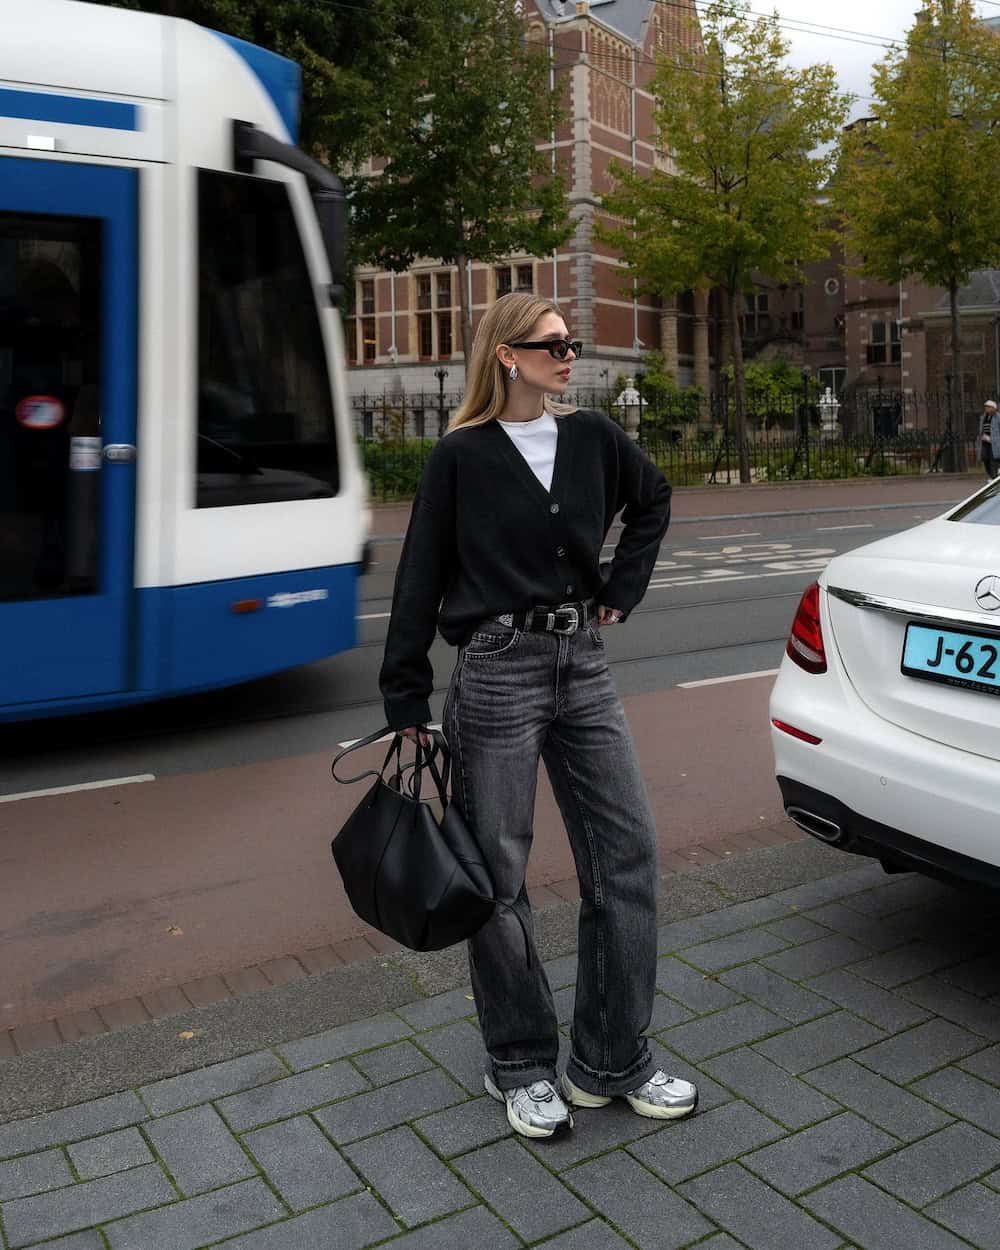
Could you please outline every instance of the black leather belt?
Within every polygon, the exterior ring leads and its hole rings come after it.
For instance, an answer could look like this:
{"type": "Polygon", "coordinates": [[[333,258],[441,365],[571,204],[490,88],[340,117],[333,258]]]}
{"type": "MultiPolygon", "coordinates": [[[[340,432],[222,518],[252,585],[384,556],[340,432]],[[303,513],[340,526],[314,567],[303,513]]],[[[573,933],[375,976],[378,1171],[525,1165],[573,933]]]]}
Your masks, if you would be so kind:
{"type": "Polygon", "coordinates": [[[538,607],[526,612],[504,614],[494,618],[500,623],[521,630],[532,632],[550,632],[562,635],[573,635],[579,628],[584,628],[597,618],[593,600],[562,604],[555,607],[538,607]]]}

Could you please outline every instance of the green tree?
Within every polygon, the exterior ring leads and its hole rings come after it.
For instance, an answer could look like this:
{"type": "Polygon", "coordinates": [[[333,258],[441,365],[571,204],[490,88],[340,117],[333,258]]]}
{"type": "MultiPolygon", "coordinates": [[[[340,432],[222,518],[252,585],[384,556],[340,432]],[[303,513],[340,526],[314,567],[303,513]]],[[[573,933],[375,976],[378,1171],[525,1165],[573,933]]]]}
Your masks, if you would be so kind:
{"type": "Polygon", "coordinates": [[[414,17],[413,33],[417,54],[397,61],[391,99],[386,104],[375,148],[387,161],[381,172],[352,181],[351,205],[358,238],[358,258],[395,271],[407,270],[419,256],[439,259],[458,268],[462,344],[467,366],[471,349],[471,322],[468,298],[468,261],[494,261],[519,250],[543,256],[568,238],[572,231],[562,180],[551,172],[551,156],[536,145],[549,139],[560,116],[559,102],[550,88],[548,53],[526,41],[520,0],[421,0],[414,17]]]}
{"type": "Polygon", "coordinates": [[[1000,43],[976,16],[971,0],[928,0],[903,45],[891,51],[873,70],[874,116],[852,126],[843,137],[834,195],[845,226],[847,244],[863,273],[890,283],[918,274],[929,284],[946,288],[950,299],[952,358],[949,392],[949,422],[961,421],[962,369],[958,294],[974,270],[1000,262],[1000,219],[996,199],[996,167],[1000,151],[1000,43]]]}
{"type": "Polygon", "coordinates": [[[663,297],[687,289],[721,288],[732,346],[736,431],[740,446],[740,481],[750,481],[746,425],[746,387],[738,302],[760,273],[785,283],[801,280],[803,264],[826,255],[832,238],[820,196],[831,169],[830,157],[816,150],[834,140],[847,117],[850,99],[837,91],[833,67],[823,64],[795,70],[785,63],[789,45],[780,34],[777,16],[753,18],[747,3],[727,1],[712,3],[702,16],[703,48],[662,59],[652,84],[659,148],[671,158],[672,169],[642,174],[614,165],[615,191],[604,199],[604,208],[620,220],[600,233],[622,253],[624,266],[646,292],[663,297]]]}
{"type": "Polygon", "coordinates": [[[102,3],[187,19],[273,50],[298,62],[303,72],[301,145],[337,170],[368,157],[393,77],[393,67],[411,32],[411,20],[400,0],[356,0],[350,7],[330,4],[323,0],[95,0],[102,3]]]}

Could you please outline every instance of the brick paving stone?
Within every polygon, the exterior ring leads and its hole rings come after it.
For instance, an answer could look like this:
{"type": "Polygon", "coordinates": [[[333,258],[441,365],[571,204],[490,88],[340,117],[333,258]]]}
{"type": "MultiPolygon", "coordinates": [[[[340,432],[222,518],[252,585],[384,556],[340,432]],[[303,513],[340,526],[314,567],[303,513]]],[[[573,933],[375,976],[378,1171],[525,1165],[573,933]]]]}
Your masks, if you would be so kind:
{"type": "Polygon", "coordinates": [[[256,967],[251,967],[229,973],[223,974],[223,980],[234,997],[244,997],[268,988],[271,984],[260,969],[256,967]]]}
{"type": "Polygon", "coordinates": [[[846,936],[835,934],[787,950],[765,958],[762,962],[774,971],[793,980],[805,980],[837,967],[853,964],[868,957],[870,953],[866,947],[846,936]]]}
{"type": "Polygon", "coordinates": [[[307,974],[301,963],[295,958],[290,955],[260,964],[260,969],[271,984],[280,985],[303,979],[307,974]]]}
{"type": "Polygon", "coordinates": [[[842,1240],[818,1224],[808,1213],[790,1202],[737,1164],[729,1164],[681,1186],[680,1192],[720,1225],[754,1250],[836,1250],[842,1240]]]}
{"type": "Polygon", "coordinates": [[[956,1123],[906,1147],[867,1168],[863,1176],[913,1206],[922,1207],[958,1187],[1000,1166],[1000,1141],[968,1124],[956,1123]]]}
{"type": "Polygon", "coordinates": [[[74,1178],[62,1152],[54,1148],[40,1153],[28,1155],[0,1164],[0,1202],[39,1193],[73,1183],[74,1178]]]}
{"type": "MultiPolygon", "coordinates": [[[[567,1025],[571,1023],[573,1018],[575,1005],[575,986],[567,986],[553,992],[553,999],[557,1022],[561,1025],[567,1025]]],[[[466,1026],[470,1022],[462,1021],[466,1026]]]]}
{"type": "Polygon", "coordinates": [[[666,1185],[656,1180],[633,1158],[621,1151],[615,1151],[594,1161],[577,1166],[564,1174],[564,1179],[596,1209],[610,1220],[641,1250],[678,1250],[712,1231],[713,1227],[698,1211],[666,1185]]]}
{"type": "Polygon", "coordinates": [[[746,1049],[739,1049],[707,1062],[704,1066],[709,1073],[767,1115],[790,1128],[802,1128],[840,1110],[835,1103],[754,1051],[746,1049]]]}
{"type": "Polygon", "coordinates": [[[874,889],[851,896],[846,901],[849,906],[868,915],[881,916],[907,908],[950,899],[953,893],[952,888],[916,874],[888,882],[874,889]]]}
{"type": "Polygon", "coordinates": [[[73,1185],[38,1196],[19,1199],[3,1204],[4,1230],[12,1250],[58,1235],[83,1229],[176,1199],[176,1193],[161,1168],[154,1164],[110,1177],[73,1185]]]}
{"type": "Polygon", "coordinates": [[[49,1146],[70,1142],[141,1122],[147,1114],[140,1100],[132,1092],[123,1092],[94,1100],[72,1107],[13,1122],[0,1127],[0,1159],[39,1150],[49,1146]]]}
{"type": "Polygon", "coordinates": [[[991,1133],[1000,1136],[1000,1099],[995,1088],[981,1081],[977,1077],[953,1067],[948,1067],[913,1085],[914,1092],[932,1101],[954,1116],[966,1120],[991,1133]]]}
{"type": "MultiPolygon", "coordinates": [[[[225,1242],[219,1250],[361,1250],[399,1231],[398,1225],[384,1209],[369,1193],[352,1196],[225,1242]]],[[[163,1250],[176,1250],[172,1243],[163,1243],[163,1250]]],[[[394,1241],[388,1244],[394,1249],[403,1243],[394,1241]]],[[[119,1250],[113,1241],[111,1250],[119,1250]]]]}
{"type": "Polygon", "coordinates": [[[432,1061],[409,1041],[402,1041],[391,1045],[359,1055],[352,1060],[354,1064],[371,1083],[376,1086],[388,1083],[427,1070],[434,1065],[432,1061]]]}
{"type": "Polygon", "coordinates": [[[146,1023],[151,1017],[137,997],[133,997],[103,1006],[96,1009],[110,1031],[127,1028],[146,1023]]]}
{"type": "Polygon", "coordinates": [[[420,1047],[428,1052],[440,1067],[471,1093],[478,1095],[483,1091],[483,1078],[486,1054],[479,1028],[464,1019],[456,1022],[418,1035],[417,1040],[420,1047]]]}
{"type": "Polygon", "coordinates": [[[789,943],[763,928],[744,930],[744,931],[687,948],[683,953],[684,960],[698,968],[711,972],[718,972],[726,968],[745,963],[786,948],[789,943]]]}
{"type": "Polygon", "coordinates": [[[741,1245],[734,1240],[728,1233],[717,1233],[716,1235],[703,1242],[698,1243],[697,1250],[741,1250],[741,1245]]]}
{"type": "Polygon", "coordinates": [[[852,1113],[846,1112],[756,1151],[742,1158],[743,1164],[786,1195],[793,1197],[834,1178],[843,1172],[856,1170],[899,1145],[897,1139],[875,1128],[852,1113]]]}
{"type": "Polygon", "coordinates": [[[99,1232],[95,1230],[90,1230],[44,1243],[43,1250],[105,1250],[105,1244],[99,1232]]]}
{"type": "Polygon", "coordinates": [[[708,918],[703,916],[672,922],[659,928],[657,936],[658,955],[663,955],[682,951],[687,948],[721,935],[717,933],[705,923],[708,918]]]}
{"type": "MultiPolygon", "coordinates": [[[[517,1250],[520,1244],[511,1232],[485,1207],[479,1206],[436,1222],[424,1228],[413,1231],[389,1243],[386,1250],[486,1250],[517,1250]]],[[[558,1241],[545,1243],[546,1250],[558,1245],[558,1241]]],[[[592,1250],[604,1250],[596,1241],[592,1250]]],[[[608,1243],[608,1250],[617,1250],[613,1243],[608,1243]]],[[[302,1249],[314,1250],[313,1246],[302,1249]]],[[[586,1250],[582,1244],[579,1250],[586,1250]]]]}
{"type": "Polygon", "coordinates": [[[173,987],[166,988],[140,996],[140,1001],[147,1012],[153,1019],[157,1019],[191,1010],[192,1004],[179,988],[173,987]]]}
{"type": "MultiPolygon", "coordinates": [[[[545,1242],[541,1250],[628,1250],[627,1243],[601,1219],[595,1219],[545,1242]]],[[[703,1242],[698,1245],[698,1250],[702,1250],[703,1242]]],[[[428,1250],[433,1250],[429,1245],[428,1250]]]]}
{"type": "Polygon", "coordinates": [[[367,1080],[345,1060],[307,1071],[227,1097],[217,1104],[233,1130],[239,1132],[330,1103],[369,1088],[367,1080]]]}
{"type": "Polygon", "coordinates": [[[648,1032],[656,1032],[690,1020],[694,1017],[691,1012],[663,994],[657,991],[654,997],[653,1008],[648,1032]]]}
{"type": "MultiPolygon", "coordinates": [[[[13,1040],[12,1033],[8,1030],[2,1030],[0,1033],[0,1060],[4,1060],[14,1058],[17,1053],[13,1040]]],[[[65,1040],[72,1040],[70,1037],[65,1040]]]]}
{"type": "Polygon", "coordinates": [[[55,1023],[64,1042],[72,1042],[83,1037],[101,1034],[106,1032],[106,1026],[95,1011],[89,1009],[57,1017],[55,1023]]]}
{"type": "Polygon", "coordinates": [[[903,1141],[915,1140],[950,1122],[952,1118],[932,1105],[895,1085],[849,1059],[845,1059],[809,1072],[807,1079],[809,1083],[903,1141]]]}
{"type": "Polygon", "coordinates": [[[211,975],[183,983],[180,988],[195,1006],[206,1006],[232,997],[231,991],[221,977],[217,975],[211,975]]]}
{"type": "Polygon", "coordinates": [[[956,1066],[994,1085],[1000,1085],[1000,1044],[987,1049],[960,1061],[956,1066]]]}
{"type": "Polygon", "coordinates": [[[867,1250],[921,1250],[968,1250],[968,1245],[856,1175],[841,1179],[802,1198],[802,1203],[819,1217],[835,1227],[867,1250]]]}
{"type": "Polygon", "coordinates": [[[260,1085],[288,1075],[287,1068],[270,1052],[262,1051],[206,1067],[144,1086],[139,1091],[153,1115],[163,1115],[260,1085]]]}
{"type": "Polygon", "coordinates": [[[696,971],[680,961],[671,957],[665,957],[658,960],[656,983],[658,988],[696,1013],[712,1011],[726,1007],[739,1002],[739,996],[726,987],[696,971]]]}
{"type": "Polygon", "coordinates": [[[415,1030],[423,1030],[458,1020],[465,1017],[475,1016],[476,1008],[471,988],[463,987],[456,990],[430,997],[416,1003],[396,1009],[398,1015],[415,1030]]]}
{"type": "Polygon", "coordinates": [[[722,973],[719,978],[722,983],[782,1016],[785,1020],[797,1024],[824,1015],[830,1014],[836,1009],[830,1002],[809,990],[804,988],[757,963],[750,963],[722,973]]]}
{"type": "Polygon", "coordinates": [[[196,1250],[208,1244],[273,1222],[287,1213],[263,1180],[254,1179],[125,1219],[106,1224],[105,1232],[112,1250],[196,1250]]]}
{"type": "Polygon", "coordinates": [[[85,1180],[107,1175],[150,1163],[154,1159],[137,1128],[127,1128],[112,1133],[89,1139],[68,1147],[68,1153],[80,1177],[85,1180]]]}
{"type": "Polygon", "coordinates": [[[432,1146],[439,1154],[449,1158],[509,1136],[511,1132],[503,1106],[489,1097],[481,1097],[413,1121],[413,1126],[432,1146]]]}
{"type": "Polygon", "coordinates": [[[676,1184],[730,1161],[767,1143],[773,1142],[785,1135],[785,1129],[743,1102],[736,1101],[703,1114],[697,1114],[628,1147],[630,1153],[669,1183],[676,1184]]]}
{"type": "Polygon", "coordinates": [[[925,1213],[977,1246],[990,1250],[1000,1247],[1000,1194],[979,1184],[972,1184],[934,1203],[926,1209],[925,1213]]]}
{"type": "Polygon", "coordinates": [[[807,982],[809,988],[816,991],[890,1033],[900,1031],[927,1020],[928,1012],[903,998],[856,976],[852,971],[841,969],[826,973],[807,982]]]}
{"type": "Polygon", "coordinates": [[[316,1113],[316,1118],[337,1144],[349,1143],[369,1135],[381,1132],[405,1122],[464,1101],[466,1093],[442,1071],[434,1070],[399,1081],[366,1094],[362,1094],[316,1113]]]}
{"type": "Polygon", "coordinates": [[[581,1223],[591,1214],[567,1189],[516,1140],[510,1139],[471,1152],[454,1161],[453,1166],[462,1178],[487,1201],[505,1222],[524,1239],[531,1242],[581,1223]]]}
{"type": "MultiPolygon", "coordinates": [[[[776,902],[785,906],[803,909],[819,906],[832,901],[841,900],[867,886],[871,886],[878,879],[872,866],[864,865],[863,867],[784,890],[770,896],[776,902]]],[[[878,866],[877,873],[882,875],[882,870],[878,866]]]]}
{"type": "Polygon", "coordinates": [[[942,947],[923,942],[917,941],[887,952],[876,955],[855,965],[853,970],[857,975],[889,989],[905,984],[957,962],[955,955],[942,947]]]}
{"type": "Polygon", "coordinates": [[[1000,964],[993,953],[941,970],[936,974],[938,978],[980,997],[991,997],[1000,993],[1000,964]]]}
{"type": "Polygon", "coordinates": [[[857,1053],[854,1057],[858,1062],[886,1077],[900,1083],[906,1083],[987,1046],[983,1039],[943,1020],[933,1019],[926,1023],[887,1039],[857,1053]]]}
{"type": "Polygon", "coordinates": [[[297,1211],[342,1197],[363,1187],[358,1177],[330,1143],[310,1117],[300,1116],[244,1135],[243,1144],[252,1152],[266,1176],[292,1210],[297,1211]]]}
{"type": "Polygon", "coordinates": [[[874,951],[884,951],[903,944],[905,939],[882,920],[863,916],[840,902],[826,904],[806,913],[807,918],[854,939],[874,951]]]}
{"type": "Polygon", "coordinates": [[[695,1062],[707,1057],[788,1028],[787,1021],[756,1003],[740,1003],[707,1016],[666,1030],[662,1035],[663,1043],[695,1062]]]}
{"type": "Polygon", "coordinates": [[[28,1025],[14,1027],[10,1032],[11,1039],[18,1053],[25,1054],[38,1050],[56,1047],[62,1044],[62,1039],[55,1022],[51,1020],[28,1025]]]}
{"type": "Polygon", "coordinates": [[[410,1036],[413,1030],[392,1012],[337,1027],[331,1030],[279,1046],[277,1051],[293,1070],[297,1071],[340,1059],[350,1055],[410,1036]]]}
{"type": "Polygon", "coordinates": [[[343,962],[330,945],[326,945],[301,952],[296,957],[310,975],[314,975],[334,968],[343,966],[343,962]]]}
{"type": "Polygon", "coordinates": [[[617,1100],[604,1108],[573,1110],[574,1126],[573,1132],[556,1139],[521,1143],[528,1149],[551,1171],[561,1172],[584,1161],[658,1132],[663,1126],[662,1122],[637,1116],[623,1100],[617,1100]]]}
{"type": "Polygon", "coordinates": [[[845,1056],[862,1047],[873,1044],[886,1037],[885,1032],[845,1011],[841,1011],[832,1015],[797,1026],[780,1035],[756,1044],[753,1048],[794,1075],[845,1056]]]}
{"type": "Polygon", "coordinates": [[[957,987],[946,983],[935,977],[929,977],[910,983],[901,988],[900,994],[937,1015],[995,1042],[1000,1040],[1000,1014],[994,1005],[957,987]]]}
{"type": "Polygon", "coordinates": [[[193,1108],[153,1121],[145,1126],[154,1147],[183,1195],[189,1197],[255,1176],[256,1169],[214,1108],[210,1105],[193,1108]]]}
{"type": "Polygon", "coordinates": [[[346,1148],[345,1154],[380,1196],[400,1222],[411,1227],[470,1206],[476,1201],[448,1167],[418,1138],[411,1128],[402,1126],[346,1148]]]}
{"type": "Polygon", "coordinates": [[[578,955],[574,952],[547,962],[543,965],[550,987],[554,990],[570,984],[575,984],[578,960],[578,955]]]}
{"type": "Polygon", "coordinates": [[[823,937],[829,936],[828,929],[812,920],[800,915],[796,915],[772,922],[765,926],[766,931],[782,939],[790,944],[799,944],[823,937]]]}

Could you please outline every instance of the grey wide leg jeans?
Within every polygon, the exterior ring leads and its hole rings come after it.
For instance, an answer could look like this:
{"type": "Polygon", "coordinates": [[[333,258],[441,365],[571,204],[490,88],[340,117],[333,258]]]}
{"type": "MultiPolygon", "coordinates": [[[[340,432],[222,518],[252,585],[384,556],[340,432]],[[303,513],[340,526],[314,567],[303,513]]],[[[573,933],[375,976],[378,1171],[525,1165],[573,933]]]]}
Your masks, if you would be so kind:
{"type": "Polygon", "coordinates": [[[581,891],[578,969],[568,1075],[579,1088],[603,1096],[625,1093],[643,1084],[656,1069],[644,1034],[651,1020],[656,970],[656,831],[631,738],[597,628],[585,628],[570,636],[524,632],[490,621],[461,649],[446,700],[443,726],[454,757],[453,792],[490,865],[499,897],[507,901],[469,943],[472,981],[481,1028],[495,1083],[503,1090],[554,1077],[560,1036],[551,991],[535,948],[530,907],[524,882],[532,835],[539,758],[543,759],[568,833],[581,891]]]}

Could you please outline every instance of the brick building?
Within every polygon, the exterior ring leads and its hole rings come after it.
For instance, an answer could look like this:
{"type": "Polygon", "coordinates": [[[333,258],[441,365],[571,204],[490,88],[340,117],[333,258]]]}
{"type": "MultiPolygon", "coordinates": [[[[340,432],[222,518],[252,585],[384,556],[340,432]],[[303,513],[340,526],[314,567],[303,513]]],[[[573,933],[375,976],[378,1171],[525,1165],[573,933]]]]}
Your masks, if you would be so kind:
{"type": "MultiPolygon", "coordinates": [[[[513,255],[496,264],[472,264],[469,279],[473,327],[496,298],[511,290],[531,290],[560,302],[572,333],[586,344],[586,352],[573,376],[578,387],[611,387],[617,375],[635,373],[645,352],[662,348],[673,365],[679,383],[710,389],[710,323],[708,293],[690,294],[669,302],[624,295],[616,255],[593,237],[600,195],[609,188],[608,169],[613,158],[638,169],[670,168],[667,156],[656,148],[652,98],[648,90],[658,51],[698,44],[700,34],[694,0],[679,0],[669,5],[641,0],[527,0],[525,18],[529,37],[549,47],[553,88],[563,93],[568,117],[544,147],[564,168],[575,233],[555,256],[513,255]]],[[[356,272],[356,316],[347,323],[351,393],[437,393],[439,382],[450,392],[462,389],[464,379],[456,269],[429,258],[400,275],[363,267],[356,272]],[[446,368],[446,383],[437,374],[446,368]]]]}

